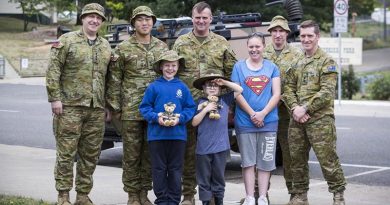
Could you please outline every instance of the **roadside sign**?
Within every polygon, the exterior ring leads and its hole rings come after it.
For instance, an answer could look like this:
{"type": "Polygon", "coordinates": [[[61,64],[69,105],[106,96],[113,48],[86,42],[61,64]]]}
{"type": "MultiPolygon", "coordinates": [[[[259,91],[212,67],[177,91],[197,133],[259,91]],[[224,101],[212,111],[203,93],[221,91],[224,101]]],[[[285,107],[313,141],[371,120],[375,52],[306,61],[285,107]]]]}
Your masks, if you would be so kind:
{"type": "Polygon", "coordinates": [[[348,0],[334,0],[334,16],[337,17],[348,17],[348,0]]]}
{"type": "Polygon", "coordinates": [[[347,32],[348,30],[348,0],[334,0],[334,31],[337,33],[347,32]]]}
{"type": "Polygon", "coordinates": [[[362,38],[341,38],[341,51],[339,48],[339,39],[337,38],[327,38],[321,37],[319,41],[319,46],[330,55],[334,58],[335,61],[339,62],[339,52],[341,52],[341,65],[361,65],[362,63],[362,38]]]}
{"type": "Polygon", "coordinates": [[[22,69],[27,69],[29,66],[29,59],[25,58],[21,58],[21,64],[20,62],[21,66],[22,69]]]}
{"type": "Polygon", "coordinates": [[[339,33],[341,33],[348,32],[348,17],[339,17],[335,16],[334,19],[334,32],[339,33]]]}

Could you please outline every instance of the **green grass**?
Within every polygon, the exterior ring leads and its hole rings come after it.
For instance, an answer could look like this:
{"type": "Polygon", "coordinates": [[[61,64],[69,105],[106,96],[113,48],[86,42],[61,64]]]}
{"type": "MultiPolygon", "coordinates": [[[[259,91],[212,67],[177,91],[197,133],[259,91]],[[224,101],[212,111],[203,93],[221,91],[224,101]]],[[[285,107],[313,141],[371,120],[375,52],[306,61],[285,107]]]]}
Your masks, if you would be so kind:
{"type": "Polygon", "coordinates": [[[0,194],[0,205],[54,205],[54,203],[44,202],[46,201],[41,200],[37,200],[30,198],[18,196],[12,196],[4,195],[0,194]]]}
{"type": "MultiPolygon", "coordinates": [[[[23,32],[24,25],[23,20],[9,17],[0,17],[0,31],[4,31],[12,33],[23,32]]],[[[31,31],[33,27],[37,27],[38,25],[39,24],[29,22],[27,31],[31,31]]]]}

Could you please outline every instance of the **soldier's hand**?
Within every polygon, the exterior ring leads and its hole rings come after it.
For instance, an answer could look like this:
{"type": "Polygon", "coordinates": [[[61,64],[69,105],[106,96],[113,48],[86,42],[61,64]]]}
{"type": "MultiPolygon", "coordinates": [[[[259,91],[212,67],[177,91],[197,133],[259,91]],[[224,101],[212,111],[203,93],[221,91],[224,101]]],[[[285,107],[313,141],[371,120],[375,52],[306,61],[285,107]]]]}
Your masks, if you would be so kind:
{"type": "Polygon", "coordinates": [[[55,101],[51,102],[52,113],[55,115],[59,115],[63,113],[63,106],[61,101],[55,101]]]}
{"type": "Polygon", "coordinates": [[[299,119],[299,123],[303,123],[307,122],[310,118],[310,115],[309,114],[305,114],[302,118],[299,119]]]}
{"type": "Polygon", "coordinates": [[[296,106],[293,111],[293,117],[295,121],[299,122],[300,119],[305,116],[306,112],[306,109],[302,106],[296,106]]]}

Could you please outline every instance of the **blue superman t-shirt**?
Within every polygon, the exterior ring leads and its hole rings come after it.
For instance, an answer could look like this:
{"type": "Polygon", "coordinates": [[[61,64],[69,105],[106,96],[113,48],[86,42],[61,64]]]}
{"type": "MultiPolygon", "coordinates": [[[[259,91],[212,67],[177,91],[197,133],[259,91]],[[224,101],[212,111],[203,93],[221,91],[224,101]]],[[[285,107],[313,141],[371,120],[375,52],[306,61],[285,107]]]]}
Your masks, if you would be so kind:
{"type": "MultiPolygon", "coordinates": [[[[280,73],[278,68],[275,64],[268,60],[264,59],[262,68],[256,71],[250,70],[247,65],[245,60],[241,60],[237,62],[234,66],[231,78],[233,82],[240,84],[243,88],[242,94],[243,96],[254,111],[261,111],[268,103],[272,96],[272,78],[280,77],[280,73]]],[[[245,111],[240,108],[240,106],[236,106],[235,115],[235,128],[238,133],[244,133],[262,131],[277,131],[278,113],[276,106],[264,119],[265,126],[261,128],[255,127],[251,120],[249,115],[245,111]]]]}

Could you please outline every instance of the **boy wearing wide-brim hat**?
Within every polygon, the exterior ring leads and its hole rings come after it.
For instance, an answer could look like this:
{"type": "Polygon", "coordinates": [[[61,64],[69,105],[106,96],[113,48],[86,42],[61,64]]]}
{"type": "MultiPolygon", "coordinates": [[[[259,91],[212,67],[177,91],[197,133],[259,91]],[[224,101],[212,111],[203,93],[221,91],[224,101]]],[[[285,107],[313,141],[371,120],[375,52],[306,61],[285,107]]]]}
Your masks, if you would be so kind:
{"type": "Polygon", "coordinates": [[[198,89],[203,90],[205,96],[198,100],[197,112],[192,121],[192,125],[197,128],[196,164],[196,178],[199,189],[199,198],[203,204],[208,205],[213,195],[216,205],[222,205],[225,191],[224,171],[226,166],[226,162],[230,152],[230,145],[228,131],[228,117],[229,107],[237,96],[240,95],[243,90],[241,86],[232,82],[227,78],[222,75],[222,71],[210,69],[193,82],[193,86],[198,89]],[[232,90],[220,96],[222,86],[232,90]],[[218,111],[219,117],[218,119],[212,117],[211,113],[218,111]],[[211,102],[210,99],[219,100],[211,102]],[[212,183],[210,179],[214,179],[212,183]]]}
{"type": "Polygon", "coordinates": [[[157,73],[162,75],[149,85],[146,90],[142,101],[139,108],[142,115],[148,123],[147,136],[149,147],[152,171],[153,188],[156,198],[153,204],[179,204],[181,196],[181,180],[187,136],[186,123],[191,120],[196,110],[196,106],[188,87],[176,76],[177,72],[184,69],[184,58],[180,56],[174,51],[168,51],[163,53],[154,64],[154,69],[157,73]],[[167,116],[172,116],[174,123],[169,125],[165,123],[167,116]],[[167,105],[172,108],[171,113],[166,109],[167,105]]]}

